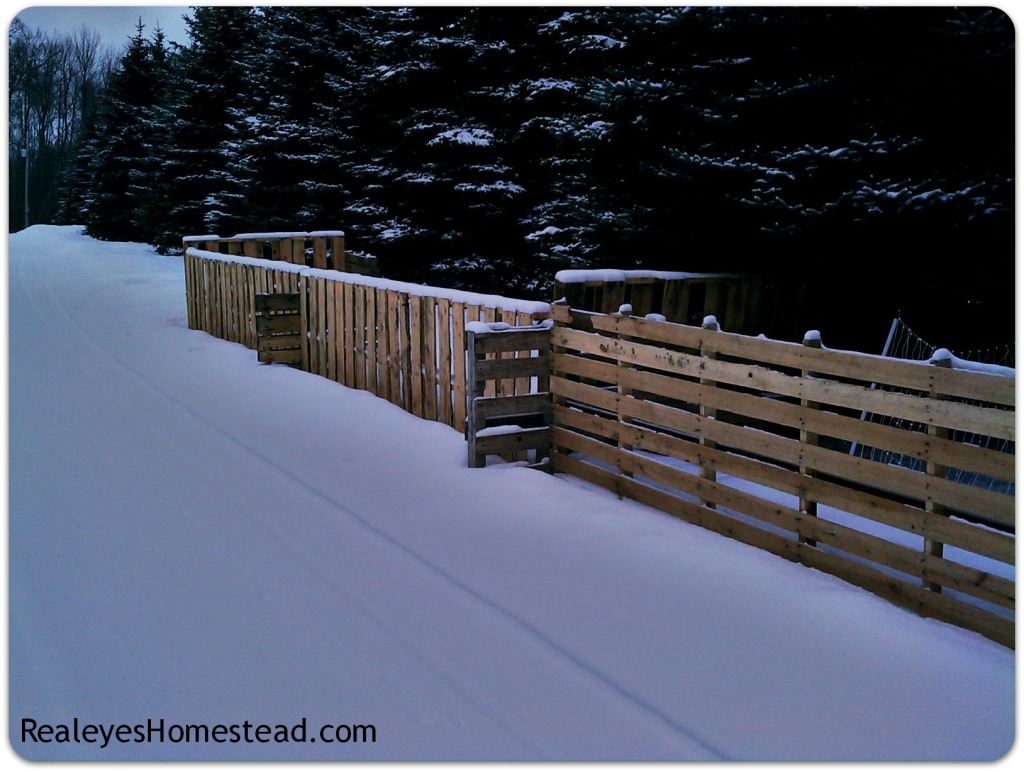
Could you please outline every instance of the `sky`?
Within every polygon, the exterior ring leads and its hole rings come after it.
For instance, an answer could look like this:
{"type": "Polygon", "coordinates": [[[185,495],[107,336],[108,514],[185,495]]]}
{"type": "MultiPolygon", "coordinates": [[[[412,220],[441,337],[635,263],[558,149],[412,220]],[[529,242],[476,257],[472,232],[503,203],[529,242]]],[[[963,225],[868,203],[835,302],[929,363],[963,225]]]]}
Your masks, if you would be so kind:
{"type": "Polygon", "coordinates": [[[129,37],[134,34],[137,22],[140,17],[145,25],[147,36],[153,31],[158,23],[165,33],[168,40],[184,45],[189,41],[182,15],[188,12],[188,6],[145,5],[139,6],[120,5],[116,6],[44,6],[40,5],[26,8],[15,15],[30,28],[40,28],[46,31],[70,32],[84,24],[99,33],[104,43],[120,48],[127,43],[129,37]]]}

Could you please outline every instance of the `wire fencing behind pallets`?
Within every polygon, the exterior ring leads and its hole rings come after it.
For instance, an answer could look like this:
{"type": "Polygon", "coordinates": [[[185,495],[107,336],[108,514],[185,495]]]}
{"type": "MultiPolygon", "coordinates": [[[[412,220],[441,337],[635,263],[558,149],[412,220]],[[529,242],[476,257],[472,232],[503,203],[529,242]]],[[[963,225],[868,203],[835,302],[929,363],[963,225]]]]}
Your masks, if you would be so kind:
{"type": "MultiPolygon", "coordinates": [[[[882,355],[908,360],[928,360],[938,348],[917,335],[901,318],[896,318],[882,355]]],[[[923,472],[925,461],[898,452],[862,444],[853,444],[850,454],[882,463],[923,472]]],[[[966,360],[1015,368],[1015,342],[988,348],[951,352],[956,356],[966,360]]],[[[962,483],[1014,495],[1014,483],[972,471],[949,467],[946,473],[947,479],[962,483]]],[[[956,429],[951,436],[955,441],[1009,454],[1015,454],[1015,441],[956,429]]],[[[864,415],[864,420],[924,434],[927,428],[923,423],[870,413],[864,415]]],[[[911,390],[886,385],[878,387],[888,392],[914,394],[911,390]]],[[[1000,406],[982,403],[972,403],[995,408],[1000,406]]],[[[957,402],[967,403],[970,401],[958,397],[957,402]]]]}

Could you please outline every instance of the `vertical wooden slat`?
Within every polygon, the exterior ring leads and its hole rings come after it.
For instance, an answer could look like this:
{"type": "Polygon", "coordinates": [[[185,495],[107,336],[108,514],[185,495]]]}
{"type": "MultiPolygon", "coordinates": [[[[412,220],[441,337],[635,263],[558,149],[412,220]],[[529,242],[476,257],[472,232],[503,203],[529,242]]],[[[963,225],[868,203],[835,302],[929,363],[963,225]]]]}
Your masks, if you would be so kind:
{"type": "Polygon", "coordinates": [[[255,240],[245,240],[243,243],[243,255],[254,258],[262,257],[262,242],[258,242],[255,240]]]}
{"type": "MultiPolygon", "coordinates": [[[[526,395],[531,393],[532,387],[531,378],[520,378],[515,380],[515,395],[526,395]]],[[[516,326],[527,328],[532,326],[532,319],[529,314],[521,312],[516,312],[516,326]]],[[[529,351],[519,351],[516,358],[531,358],[533,352],[529,351]]]]}
{"type": "MultiPolygon", "coordinates": [[[[490,323],[498,321],[500,313],[498,309],[487,307],[482,307],[483,321],[490,323]]],[[[484,392],[486,397],[493,397],[498,395],[497,382],[493,380],[487,380],[484,392]]],[[[487,354],[485,358],[489,360],[495,358],[495,354],[487,354]]]]}
{"type": "Polygon", "coordinates": [[[345,283],[342,288],[343,306],[343,337],[345,379],[344,384],[351,388],[355,388],[355,369],[353,288],[351,284],[345,283]]]}
{"type": "Polygon", "coordinates": [[[365,288],[361,285],[353,285],[353,322],[354,346],[355,388],[366,389],[366,335],[365,312],[365,288]]]}
{"type": "Polygon", "coordinates": [[[327,280],[322,278],[317,281],[319,324],[320,329],[319,350],[319,374],[324,377],[327,377],[328,371],[328,320],[326,304],[327,298],[327,280]]]}
{"type": "Polygon", "coordinates": [[[213,298],[212,281],[210,261],[206,260],[202,260],[201,268],[202,272],[201,280],[202,284],[202,293],[204,306],[203,311],[203,328],[206,333],[213,334],[213,298]]]}
{"type": "MultiPolygon", "coordinates": [[[[515,380],[510,378],[501,380],[501,396],[513,396],[515,392],[515,380]]],[[[511,326],[515,326],[516,322],[516,315],[514,310],[501,310],[501,321],[511,326]]],[[[517,354],[513,351],[503,352],[501,356],[502,359],[514,359],[517,354]]]]}
{"type": "Polygon", "coordinates": [[[215,265],[217,281],[217,311],[218,337],[222,339],[226,339],[228,327],[226,309],[227,311],[227,303],[226,299],[227,291],[225,276],[226,272],[226,264],[217,260],[215,265]]]}
{"type": "Polygon", "coordinates": [[[248,269],[249,273],[248,296],[247,306],[249,315],[250,333],[250,347],[254,350],[258,349],[255,310],[255,297],[257,289],[258,276],[262,273],[262,269],[253,266],[248,269]]]}
{"type": "Polygon", "coordinates": [[[231,314],[229,264],[221,262],[220,267],[221,304],[222,306],[221,313],[223,321],[222,332],[222,338],[229,341],[231,332],[231,314]]]}
{"type": "Polygon", "coordinates": [[[335,380],[339,383],[345,383],[344,330],[344,305],[343,290],[344,284],[340,282],[332,282],[332,290],[334,297],[334,305],[335,311],[333,319],[334,333],[335,380]]]}
{"type": "MultiPolygon", "coordinates": [[[[941,558],[945,552],[943,543],[931,538],[924,538],[924,552],[928,555],[941,558]]],[[[926,463],[926,475],[946,479],[948,467],[930,461],[926,463]]],[[[938,515],[944,515],[946,511],[945,506],[935,503],[930,494],[925,501],[925,511],[938,515]]],[[[927,435],[941,439],[949,439],[950,433],[948,428],[932,425],[928,425],[927,435]]],[[[951,367],[951,359],[947,357],[933,358],[931,362],[932,366],[947,368],[951,367]]],[[[937,593],[942,593],[941,585],[924,579],[923,586],[937,593]]],[[[928,396],[941,400],[946,400],[949,396],[936,392],[933,388],[928,396]]]]}
{"type": "Polygon", "coordinates": [[[271,249],[271,260],[276,261],[282,260],[282,239],[270,239],[271,249]]]}
{"type": "Polygon", "coordinates": [[[183,257],[183,263],[185,290],[187,323],[188,329],[194,329],[193,322],[192,304],[194,297],[194,292],[191,286],[191,276],[190,263],[191,259],[186,251],[183,257]]]}
{"type": "Polygon", "coordinates": [[[309,347],[309,317],[307,279],[304,275],[299,275],[299,282],[300,309],[301,359],[301,369],[308,372],[310,370],[309,347]]]}
{"type": "Polygon", "coordinates": [[[448,299],[438,298],[437,302],[438,338],[439,345],[438,364],[438,421],[449,426],[453,426],[452,403],[452,367],[451,322],[452,304],[448,299]]]}
{"type": "Polygon", "coordinates": [[[406,412],[413,413],[412,402],[413,383],[411,362],[412,354],[412,347],[410,343],[411,327],[411,307],[408,293],[399,293],[398,300],[399,315],[398,322],[401,341],[400,364],[400,370],[402,378],[402,401],[401,405],[406,412]]]}
{"type": "Polygon", "coordinates": [[[388,360],[389,396],[391,403],[402,407],[401,372],[401,360],[402,354],[399,319],[399,298],[397,292],[389,290],[385,291],[387,314],[388,342],[388,360]]]}
{"type": "Polygon", "coordinates": [[[390,401],[390,378],[389,361],[390,357],[387,296],[385,289],[377,288],[375,292],[375,300],[377,331],[378,386],[377,394],[382,398],[390,401]]]}
{"type": "Polygon", "coordinates": [[[410,332],[410,378],[411,412],[418,417],[424,417],[423,396],[422,329],[422,307],[421,296],[409,296],[410,322],[409,326],[410,332]]]}
{"type": "Polygon", "coordinates": [[[337,311],[335,303],[335,288],[336,282],[330,281],[325,281],[326,303],[325,301],[326,315],[327,338],[326,342],[327,350],[326,358],[327,362],[327,372],[326,377],[337,382],[337,360],[336,351],[337,327],[336,323],[337,311]]]}
{"type": "Polygon", "coordinates": [[[428,420],[438,420],[438,379],[436,329],[436,299],[432,297],[422,297],[421,301],[422,305],[421,320],[423,340],[422,354],[424,367],[424,417],[428,420]]]}
{"type": "Polygon", "coordinates": [[[232,263],[224,263],[223,268],[224,304],[225,322],[225,334],[224,339],[230,341],[233,339],[234,329],[234,308],[232,267],[232,263]]]}
{"type": "Polygon", "coordinates": [[[467,400],[466,379],[467,367],[465,329],[465,321],[466,307],[464,303],[454,302],[451,309],[452,335],[453,379],[454,383],[453,394],[453,427],[466,436],[467,400]]]}
{"type": "Polygon", "coordinates": [[[309,372],[318,374],[320,370],[320,347],[319,342],[320,326],[319,298],[317,290],[318,286],[318,279],[310,277],[307,281],[310,325],[309,350],[309,372]]]}
{"type": "Polygon", "coordinates": [[[367,390],[374,394],[379,396],[378,385],[377,362],[376,300],[376,291],[371,287],[366,287],[364,292],[366,309],[366,341],[367,363],[367,390]]]}
{"type": "Polygon", "coordinates": [[[313,267],[320,269],[327,269],[327,241],[326,237],[312,237],[311,239],[313,250],[313,267]]]}
{"type": "Polygon", "coordinates": [[[344,237],[336,236],[330,238],[331,244],[331,260],[334,270],[341,271],[345,271],[345,256],[344,237]]]}

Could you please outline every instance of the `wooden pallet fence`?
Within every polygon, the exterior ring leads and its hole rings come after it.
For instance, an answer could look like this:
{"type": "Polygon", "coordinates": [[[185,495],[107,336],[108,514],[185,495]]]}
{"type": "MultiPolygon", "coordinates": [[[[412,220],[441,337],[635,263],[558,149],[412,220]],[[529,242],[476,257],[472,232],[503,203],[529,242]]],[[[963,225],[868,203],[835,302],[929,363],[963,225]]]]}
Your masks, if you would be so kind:
{"type": "Polygon", "coordinates": [[[254,304],[256,323],[258,361],[262,363],[272,363],[277,362],[294,366],[301,365],[301,321],[299,293],[256,293],[254,304]]]}
{"type": "Polygon", "coordinates": [[[527,386],[534,378],[547,379],[550,374],[550,332],[547,325],[515,327],[507,323],[474,322],[469,324],[466,333],[467,377],[470,393],[468,432],[468,465],[472,468],[485,467],[488,454],[498,454],[509,460],[527,461],[531,468],[550,469],[548,453],[550,447],[552,410],[550,395],[547,391],[530,393],[527,386]],[[493,396],[486,396],[486,384],[491,381],[514,384],[493,396]]]}
{"type": "Polygon", "coordinates": [[[291,264],[369,276],[380,277],[380,272],[376,258],[356,255],[345,251],[344,231],[245,233],[229,237],[220,237],[215,234],[185,237],[182,242],[185,249],[192,248],[219,253],[286,262],[291,264]]]}
{"type": "MultiPolygon", "coordinates": [[[[434,296],[427,287],[370,279],[363,283],[346,274],[191,247],[185,250],[185,280],[189,327],[260,351],[260,336],[285,322],[263,320],[264,312],[257,314],[255,299],[258,294],[293,293],[298,300],[297,353],[271,355],[290,361],[298,356],[297,367],[356,389],[367,390],[417,416],[448,425],[463,433],[467,432],[468,392],[466,373],[466,328],[473,322],[506,318],[526,328],[547,317],[547,304],[438,290],[434,296]],[[473,303],[469,300],[501,302],[510,308],[473,303]]],[[[511,374],[505,380],[504,396],[525,396],[536,390],[535,378],[511,374]]],[[[530,351],[505,353],[514,368],[517,358],[530,355],[530,351]]],[[[250,239],[234,239],[232,249],[240,251],[250,239]]],[[[547,389],[547,373],[542,374],[539,385],[547,389]]],[[[261,345],[278,348],[277,341],[261,345]]]]}
{"type": "Polygon", "coordinates": [[[812,335],[802,345],[739,335],[715,329],[633,317],[585,312],[556,304],[553,308],[551,392],[553,396],[552,459],[555,471],[572,474],[697,524],[843,578],[917,612],[972,629],[1009,646],[1014,646],[1015,497],[946,479],[945,468],[976,471],[999,480],[1014,482],[1014,455],[950,440],[949,432],[957,429],[1014,440],[1014,378],[827,349],[812,335]],[[928,462],[927,474],[848,455],[850,441],[901,452],[928,462]],[[932,429],[922,434],[858,419],[862,410],[914,420],[932,429]],[[1004,565],[984,571],[964,563],[963,550],[1004,565]],[[871,389],[871,383],[901,386],[911,393],[895,394],[871,389]],[[728,478],[756,484],[737,488],[728,478]],[[824,506],[843,513],[830,519],[824,506]],[[952,395],[981,403],[952,402],[952,395]]]}

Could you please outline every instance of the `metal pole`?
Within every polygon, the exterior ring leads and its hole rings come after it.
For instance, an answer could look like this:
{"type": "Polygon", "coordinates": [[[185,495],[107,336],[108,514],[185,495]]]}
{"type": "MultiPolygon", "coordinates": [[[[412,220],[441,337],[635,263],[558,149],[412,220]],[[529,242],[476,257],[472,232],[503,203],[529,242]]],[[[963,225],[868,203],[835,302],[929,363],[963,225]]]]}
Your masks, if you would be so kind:
{"type": "Polygon", "coordinates": [[[29,157],[26,139],[26,147],[22,150],[25,160],[25,179],[24,202],[24,222],[25,228],[28,228],[30,223],[29,187],[29,157]]]}

